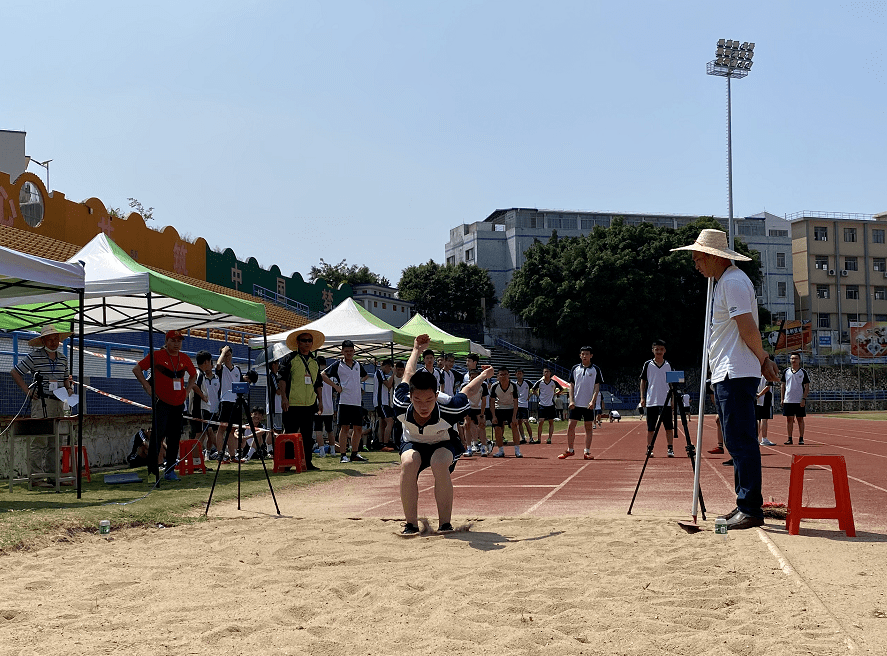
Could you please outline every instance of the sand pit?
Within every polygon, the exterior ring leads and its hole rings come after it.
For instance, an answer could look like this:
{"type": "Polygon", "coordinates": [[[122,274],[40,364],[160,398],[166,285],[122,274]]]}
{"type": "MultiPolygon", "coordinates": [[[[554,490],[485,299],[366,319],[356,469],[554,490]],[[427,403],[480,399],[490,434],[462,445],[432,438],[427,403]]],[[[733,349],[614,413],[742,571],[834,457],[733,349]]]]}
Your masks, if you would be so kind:
{"type": "MultiPolygon", "coordinates": [[[[815,654],[882,653],[887,622],[872,613],[854,623],[846,607],[838,615],[806,586],[787,576],[754,530],[734,533],[725,540],[708,531],[688,536],[671,520],[610,514],[584,518],[476,518],[470,531],[447,536],[404,539],[395,535],[401,524],[393,518],[334,519],[320,502],[335,486],[284,494],[282,509],[300,508],[302,517],[272,517],[270,499],[250,499],[239,512],[231,504],[214,506],[215,519],[196,525],[158,529],[127,529],[112,532],[110,541],[93,534],[0,558],[0,654],[309,654],[354,656],[358,654],[711,654],[815,654]]],[[[828,561],[829,549],[843,565],[843,574],[833,569],[828,576],[871,587],[856,593],[875,597],[887,571],[873,571],[878,581],[857,574],[866,564],[845,556],[849,543],[821,538],[814,542],[820,564],[828,561]]],[[[866,608],[887,608],[882,595],[879,602],[865,598],[866,608]]],[[[858,546],[884,550],[884,545],[861,541],[858,546]]],[[[473,518],[455,517],[457,525],[473,518]]]]}

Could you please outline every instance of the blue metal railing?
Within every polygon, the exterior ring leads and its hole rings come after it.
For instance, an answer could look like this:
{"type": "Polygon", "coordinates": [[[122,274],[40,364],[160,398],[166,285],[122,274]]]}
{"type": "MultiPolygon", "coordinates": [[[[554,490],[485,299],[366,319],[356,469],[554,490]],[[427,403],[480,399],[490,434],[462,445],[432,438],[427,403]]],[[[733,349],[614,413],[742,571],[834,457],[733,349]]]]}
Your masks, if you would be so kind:
{"type": "Polygon", "coordinates": [[[549,360],[543,358],[532,352],[517,346],[500,338],[496,338],[494,345],[497,347],[502,348],[534,363],[550,369],[555,374],[562,377],[569,376],[569,369],[549,360]]]}
{"type": "Polygon", "coordinates": [[[307,317],[311,318],[311,312],[309,306],[303,303],[299,302],[260,286],[254,284],[253,295],[279,306],[307,317]]]}

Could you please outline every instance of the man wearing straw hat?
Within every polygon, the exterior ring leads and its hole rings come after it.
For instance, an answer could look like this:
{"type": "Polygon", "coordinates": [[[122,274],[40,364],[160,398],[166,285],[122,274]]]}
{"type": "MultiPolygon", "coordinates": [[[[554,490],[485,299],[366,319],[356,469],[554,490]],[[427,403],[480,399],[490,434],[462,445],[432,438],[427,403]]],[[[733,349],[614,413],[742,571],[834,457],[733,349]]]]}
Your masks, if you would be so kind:
{"type": "Polygon", "coordinates": [[[693,244],[672,250],[691,250],[696,269],[704,276],[714,280],[710,324],[711,332],[708,345],[708,361],[715,401],[724,437],[724,443],[734,462],[734,480],[737,497],[736,508],[725,516],[729,530],[737,530],[763,525],[762,468],[756,421],[756,396],[760,375],[774,382],[779,378],[778,368],[763,348],[759,331],[757,303],[753,286],[748,276],[733,264],[731,260],[749,261],[751,259],[728,248],[726,233],[720,230],[704,229],[693,244]]]}
{"type": "Polygon", "coordinates": [[[287,337],[287,345],[293,352],[283,357],[280,362],[278,391],[282,396],[283,421],[284,429],[288,434],[301,433],[307,468],[310,472],[319,469],[311,462],[314,446],[314,422],[316,412],[323,412],[322,401],[320,394],[322,383],[318,361],[312,352],[320,348],[325,340],[324,334],[315,330],[298,331],[298,329],[287,337]]]}
{"type": "MultiPolygon", "coordinates": [[[[64,403],[52,393],[57,389],[63,386],[70,395],[73,389],[73,380],[69,372],[67,359],[63,354],[60,347],[62,341],[73,334],[69,332],[61,332],[53,324],[42,327],[39,337],[29,340],[28,344],[36,349],[22,358],[10,372],[13,379],[31,401],[30,416],[38,419],[44,417],[44,401],[46,417],[57,417],[64,416],[64,403]],[[39,373],[42,380],[42,400],[40,391],[36,386],[29,388],[23,377],[30,373],[36,377],[39,373]]],[[[55,451],[54,440],[44,437],[34,437],[31,446],[31,471],[55,471],[55,451]]],[[[38,486],[49,486],[49,482],[39,482],[38,486]]]]}

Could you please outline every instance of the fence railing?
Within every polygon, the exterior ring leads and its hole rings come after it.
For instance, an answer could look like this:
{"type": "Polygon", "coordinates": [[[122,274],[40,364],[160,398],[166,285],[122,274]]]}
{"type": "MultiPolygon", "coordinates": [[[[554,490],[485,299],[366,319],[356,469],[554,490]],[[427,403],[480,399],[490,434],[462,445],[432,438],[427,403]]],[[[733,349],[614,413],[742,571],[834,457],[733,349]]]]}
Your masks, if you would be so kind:
{"type": "Polygon", "coordinates": [[[553,373],[562,377],[569,376],[570,370],[552,361],[546,359],[532,352],[517,346],[500,338],[496,338],[494,345],[515,354],[543,367],[548,367],[553,373]]]}
{"type": "Polygon", "coordinates": [[[258,285],[254,283],[253,295],[291,311],[310,318],[311,312],[309,306],[303,303],[296,301],[285,296],[258,285]]]}

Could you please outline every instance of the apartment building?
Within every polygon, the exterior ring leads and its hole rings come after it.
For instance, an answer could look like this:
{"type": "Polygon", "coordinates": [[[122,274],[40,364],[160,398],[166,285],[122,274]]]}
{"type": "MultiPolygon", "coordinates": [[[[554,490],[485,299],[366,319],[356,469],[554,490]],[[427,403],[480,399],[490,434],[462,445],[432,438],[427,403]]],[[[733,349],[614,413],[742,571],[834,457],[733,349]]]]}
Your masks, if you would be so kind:
{"type": "Polygon", "coordinates": [[[797,318],[810,321],[813,329],[813,353],[821,355],[849,350],[851,329],[871,321],[887,323],[887,212],[875,215],[815,212],[799,212],[785,217],[791,221],[791,236],[797,318]]]}
{"type": "Polygon", "coordinates": [[[791,223],[785,218],[765,212],[734,220],[734,228],[737,236],[752,249],[760,253],[763,282],[755,289],[759,304],[770,311],[774,322],[795,319],[795,296],[793,286],[793,273],[791,223]]]}

